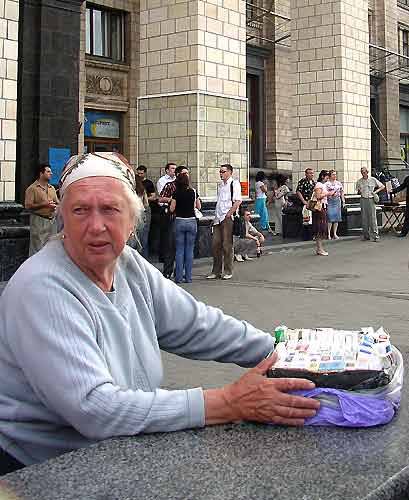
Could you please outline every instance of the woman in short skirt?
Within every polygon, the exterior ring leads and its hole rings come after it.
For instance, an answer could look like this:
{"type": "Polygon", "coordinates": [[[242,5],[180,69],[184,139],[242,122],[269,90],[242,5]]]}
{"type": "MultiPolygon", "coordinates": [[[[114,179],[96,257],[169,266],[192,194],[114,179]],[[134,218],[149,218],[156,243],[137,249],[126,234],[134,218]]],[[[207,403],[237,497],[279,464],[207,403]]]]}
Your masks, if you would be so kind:
{"type": "Polygon", "coordinates": [[[345,206],[345,199],[344,195],[343,186],[337,179],[337,175],[335,170],[329,170],[329,179],[325,185],[328,192],[332,194],[332,196],[328,198],[328,207],[327,211],[328,225],[328,239],[331,239],[331,229],[333,239],[339,239],[339,236],[337,235],[338,223],[342,221],[342,208],[341,201],[345,206]]]}
{"type": "Polygon", "coordinates": [[[313,238],[316,242],[316,254],[320,256],[326,256],[328,255],[323,246],[323,240],[328,239],[328,230],[327,211],[328,197],[330,194],[326,189],[325,183],[329,180],[329,172],[326,170],[322,170],[319,175],[318,180],[315,186],[313,197],[314,198],[322,203],[322,209],[319,211],[312,211],[312,228],[313,238]]]}

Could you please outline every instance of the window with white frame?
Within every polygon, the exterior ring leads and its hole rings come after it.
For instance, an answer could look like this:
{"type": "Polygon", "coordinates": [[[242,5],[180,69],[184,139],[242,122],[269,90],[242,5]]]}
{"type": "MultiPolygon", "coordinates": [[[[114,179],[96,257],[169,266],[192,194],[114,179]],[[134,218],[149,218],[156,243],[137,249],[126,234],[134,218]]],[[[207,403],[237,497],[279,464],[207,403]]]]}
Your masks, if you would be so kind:
{"type": "Polygon", "coordinates": [[[369,38],[369,43],[377,45],[376,44],[376,26],[374,13],[372,10],[368,10],[368,18],[369,38]]]}
{"type": "Polygon", "coordinates": [[[90,55],[109,59],[115,62],[125,62],[125,12],[107,9],[89,4],[87,4],[86,11],[86,53],[90,55]]]}

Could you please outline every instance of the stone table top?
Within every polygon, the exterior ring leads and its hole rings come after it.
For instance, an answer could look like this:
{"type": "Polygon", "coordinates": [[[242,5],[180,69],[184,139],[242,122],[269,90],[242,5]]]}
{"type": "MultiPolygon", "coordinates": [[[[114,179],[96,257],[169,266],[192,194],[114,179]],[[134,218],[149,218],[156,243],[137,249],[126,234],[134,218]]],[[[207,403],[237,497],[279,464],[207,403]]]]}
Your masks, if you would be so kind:
{"type": "MultiPolygon", "coordinates": [[[[403,388],[401,409],[390,424],[370,429],[354,429],[323,427],[286,428],[247,423],[215,426],[197,430],[111,439],[92,446],[22,470],[2,478],[9,487],[26,500],[133,500],[138,498],[161,500],[199,499],[218,500],[270,499],[297,500],[344,500],[348,499],[389,500],[407,498],[409,490],[409,445],[408,384],[403,388]]],[[[408,348],[402,351],[407,368],[409,360],[408,348]]]]}

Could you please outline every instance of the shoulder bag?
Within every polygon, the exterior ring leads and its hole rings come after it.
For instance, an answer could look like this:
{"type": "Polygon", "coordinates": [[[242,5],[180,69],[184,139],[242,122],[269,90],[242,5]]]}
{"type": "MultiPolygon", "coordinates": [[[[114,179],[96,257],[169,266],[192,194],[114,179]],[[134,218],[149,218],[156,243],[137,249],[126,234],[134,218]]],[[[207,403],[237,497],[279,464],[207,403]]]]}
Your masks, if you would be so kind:
{"type": "MultiPolygon", "coordinates": [[[[238,211],[236,211],[233,216],[233,236],[237,236],[243,238],[245,235],[245,227],[244,218],[239,215],[238,211]]],[[[230,185],[231,197],[231,201],[233,206],[234,201],[233,200],[233,180],[230,185]]]]}
{"type": "Polygon", "coordinates": [[[317,212],[322,211],[322,204],[321,200],[317,200],[315,190],[311,198],[307,203],[307,209],[313,212],[317,212]]]}
{"type": "Polygon", "coordinates": [[[196,207],[196,202],[197,198],[196,191],[197,190],[193,189],[194,193],[194,211],[195,217],[198,221],[199,220],[203,217],[203,213],[197,208],[196,207]]]}

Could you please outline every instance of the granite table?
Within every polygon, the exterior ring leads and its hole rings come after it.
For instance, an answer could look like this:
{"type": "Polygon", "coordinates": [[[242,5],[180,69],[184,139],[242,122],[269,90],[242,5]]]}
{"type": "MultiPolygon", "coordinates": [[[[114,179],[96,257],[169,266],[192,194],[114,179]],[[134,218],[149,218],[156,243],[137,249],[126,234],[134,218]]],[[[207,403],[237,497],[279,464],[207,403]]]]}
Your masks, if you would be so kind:
{"type": "MultiPolygon", "coordinates": [[[[168,500],[195,499],[221,500],[268,499],[299,500],[342,499],[391,500],[409,498],[409,422],[408,405],[409,383],[403,389],[401,410],[389,425],[368,429],[354,429],[319,427],[290,428],[260,425],[248,423],[217,426],[181,432],[110,439],[85,449],[66,454],[42,464],[33,466],[3,477],[1,482],[22,498],[30,500],[105,500],[164,499],[168,500]]],[[[404,356],[405,366],[409,366],[409,348],[401,349],[404,356]]]]}

